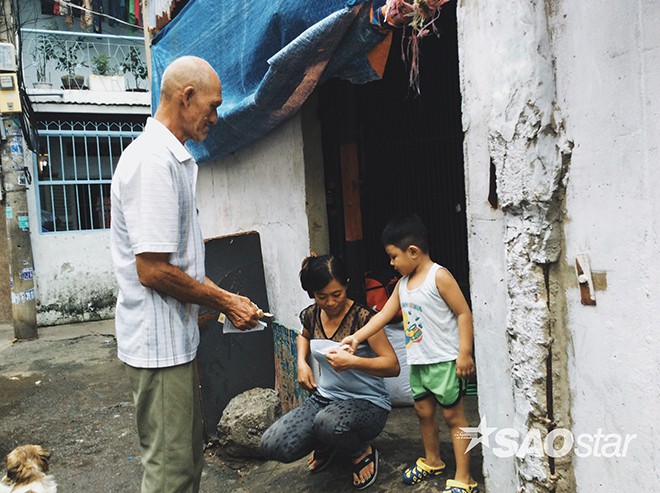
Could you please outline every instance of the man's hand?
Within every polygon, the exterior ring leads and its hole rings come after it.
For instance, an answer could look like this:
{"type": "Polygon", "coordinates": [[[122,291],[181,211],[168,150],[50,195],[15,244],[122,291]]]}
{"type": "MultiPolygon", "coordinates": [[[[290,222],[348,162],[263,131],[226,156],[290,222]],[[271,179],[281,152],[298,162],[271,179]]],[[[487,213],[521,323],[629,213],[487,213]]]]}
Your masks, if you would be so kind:
{"type": "Polygon", "coordinates": [[[193,303],[204,306],[208,306],[225,314],[234,326],[242,330],[248,330],[256,326],[260,317],[258,307],[246,297],[231,293],[217,286],[213,281],[206,277],[202,283],[194,279],[177,267],[169,263],[169,253],[159,253],[147,252],[136,255],[136,268],[140,282],[145,287],[156,290],[185,303],[193,303]]]}
{"type": "Polygon", "coordinates": [[[459,354],[456,360],[456,372],[458,377],[464,379],[469,377],[475,374],[475,366],[473,358],[471,354],[465,354],[459,353],[459,354]]]}
{"type": "Polygon", "coordinates": [[[314,378],[313,372],[310,366],[306,363],[299,363],[298,368],[298,381],[301,386],[302,387],[307,390],[312,391],[316,389],[316,384],[314,378]]]}
{"type": "Polygon", "coordinates": [[[235,294],[231,294],[228,299],[227,305],[223,311],[235,327],[241,330],[248,330],[256,326],[260,317],[260,310],[249,298],[235,294]]]}

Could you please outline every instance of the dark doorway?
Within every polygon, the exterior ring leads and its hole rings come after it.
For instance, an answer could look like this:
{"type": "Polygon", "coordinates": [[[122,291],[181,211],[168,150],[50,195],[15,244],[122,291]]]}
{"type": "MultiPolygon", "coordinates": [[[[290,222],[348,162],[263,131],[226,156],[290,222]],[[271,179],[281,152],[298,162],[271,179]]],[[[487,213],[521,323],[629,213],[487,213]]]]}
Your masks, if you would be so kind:
{"type": "MultiPolygon", "coordinates": [[[[380,232],[391,217],[402,212],[416,212],[429,229],[431,257],[437,262],[445,266],[453,273],[468,299],[469,295],[463,147],[455,2],[450,2],[444,8],[436,24],[439,36],[428,35],[420,41],[420,95],[410,89],[408,68],[401,59],[402,41],[401,31],[396,29],[383,79],[361,86],[355,86],[343,81],[331,80],[320,89],[320,113],[322,128],[331,252],[345,257],[353,274],[379,270],[387,267],[388,261],[380,241],[380,232]],[[346,196],[346,176],[342,187],[342,160],[347,144],[351,144],[355,150],[359,172],[359,210],[346,213],[345,208],[357,208],[352,202],[357,195],[346,196]],[[356,224],[361,227],[361,236],[353,234],[356,224]],[[360,221],[354,220],[354,213],[360,214],[360,221]]],[[[353,285],[352,297],[362,299],[363,293],[353,285]]]]}

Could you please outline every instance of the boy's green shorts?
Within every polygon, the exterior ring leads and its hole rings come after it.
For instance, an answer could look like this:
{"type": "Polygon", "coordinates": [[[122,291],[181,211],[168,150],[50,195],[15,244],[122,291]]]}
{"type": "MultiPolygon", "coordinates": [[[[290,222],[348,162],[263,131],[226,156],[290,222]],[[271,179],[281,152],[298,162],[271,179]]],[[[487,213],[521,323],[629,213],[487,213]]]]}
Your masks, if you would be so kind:
{"type": "Polygon", "coordinates": [[[463,391],[463,387],[456,373],[456,366],[455,361],[450,361],[431,364],[419,365],[410,365],[410,382],[413,398],[416,401],[422,400],[433,395],[439,404],[444,407],[451,407],[455,405],[460,401],[463,391]]]}

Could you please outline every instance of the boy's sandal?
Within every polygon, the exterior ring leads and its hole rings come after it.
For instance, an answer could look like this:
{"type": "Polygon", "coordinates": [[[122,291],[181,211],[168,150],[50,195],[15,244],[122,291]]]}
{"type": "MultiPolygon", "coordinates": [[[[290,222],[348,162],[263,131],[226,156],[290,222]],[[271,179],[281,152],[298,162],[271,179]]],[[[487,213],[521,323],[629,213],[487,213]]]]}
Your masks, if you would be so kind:
{"type": "Polygon", "coordinates": [[[321,471],[327,467],[330,464],[337,452],[337,450],[335,447],[331,447],[324,450],[314,450],[313,455],[313,460],[317,462],[317,466],[311,469],[309,465],[307,467],[310,473],[316,473],[321,471]]]}
{"type": "Polygon", "coordinates": [[[443,491],[443,493],[478,493],[478,484],[475,482],[469,485],[465,483],[459,481],[453,480],[447,480],[446,487],[443,491]]]}
{"type": "Polygon", "coordinates": [[[374,471],[372,475],[363,482],[357,484],[353,483],[355,488],[358,490],[362,490],[372,485],[376,480],[378,472],[379,454],[378,450],[372,446],[372,452],[365,457],[359,462],[357,464],[353,464],[352,472],[359,478],[359,474],[366,466],[372,462],[374,463],[374,471]]]}
{"type": "Polygon", "coordinates": [[[424,458],[420,457],[413,466],[409,467],[403,472],[402,479],[405,484],[410,485],[416,484],[429,478],[439,476],[445,471],[446,465],[438,467],[431,467],[427,465],[424,458]]]}

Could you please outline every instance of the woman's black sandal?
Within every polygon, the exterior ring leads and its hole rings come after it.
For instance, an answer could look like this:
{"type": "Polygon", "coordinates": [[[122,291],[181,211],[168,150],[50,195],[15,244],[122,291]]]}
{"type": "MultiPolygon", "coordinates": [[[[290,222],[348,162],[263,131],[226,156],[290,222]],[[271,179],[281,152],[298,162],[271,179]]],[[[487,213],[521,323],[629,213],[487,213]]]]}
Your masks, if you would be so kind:
{"type": "Polygon", "coordinates": [[[308,464],[308,469],[310,473],[315,473],[319,472],[324,469],[330,464],[337,452],[336,447],[332,447],[324,450],[314,450],[313,455],[313,460],[319,464],[312,469],[308,464]]]}
{"type": "Polygon", "coordinates": [[[353,464],[353,472],[359,479],[359,474],[369,463],[374,462],[374,472],[368,479],[361,483],[355,484],[354,482],[354,487],[358,490],[362,490],[372,485],[376,480],[378,472],[378,464],[379,454],[377,449],[372,446],[372,452],[366,456],[359,462],[357,464],[353,464]]]}

